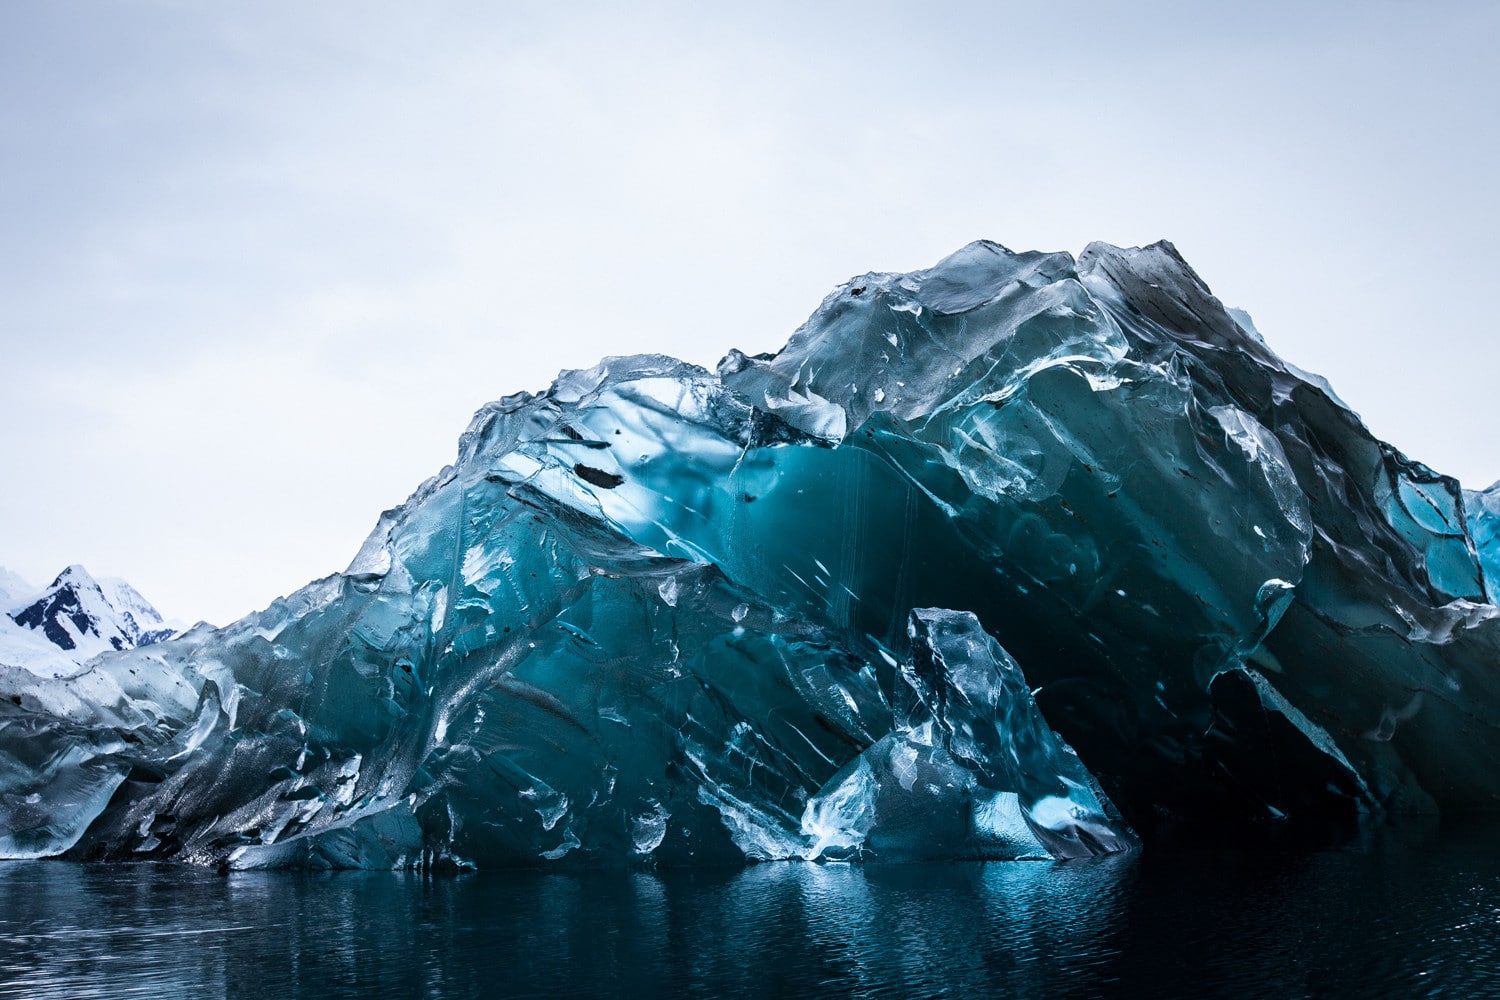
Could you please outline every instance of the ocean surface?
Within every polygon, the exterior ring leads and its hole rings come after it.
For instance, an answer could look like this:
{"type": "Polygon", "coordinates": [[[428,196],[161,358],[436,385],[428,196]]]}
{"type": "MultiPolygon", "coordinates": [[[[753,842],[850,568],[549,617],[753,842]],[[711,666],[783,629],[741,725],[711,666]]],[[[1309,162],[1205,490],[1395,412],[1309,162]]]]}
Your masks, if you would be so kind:
{"type": "Polygon", "coordinates": [[[0,863],[0,997],[71,998],[710,996],[739,997],[1500,997],[1500,827],[1382,830],[1328,850],[1155,849],[1097,861],[892,865],[761,864],[727,871],[484,872],[450,878],[401,873],[229,873],[162,864],[96,865],[44,861],[0,863]]]}

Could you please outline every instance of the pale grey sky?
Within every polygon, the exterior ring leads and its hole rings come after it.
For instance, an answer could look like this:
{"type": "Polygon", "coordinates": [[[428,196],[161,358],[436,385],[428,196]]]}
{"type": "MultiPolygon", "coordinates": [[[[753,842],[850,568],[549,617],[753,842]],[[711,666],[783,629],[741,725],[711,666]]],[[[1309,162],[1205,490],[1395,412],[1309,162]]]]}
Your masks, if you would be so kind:
{"type": "Polygon", "coordinates": [[[766,3],[725,8],[703,4],[10,2],[0,5],[0,422],[4,430],[0,562],[41,584],[71,561],[130,580],[169,616],[226,622],[347,563],[376,517],[449,460],[468,417],[482,403],[615,353],[662,351],[711,365],[728,348],[776,348],[834,285],[857,272],[922,268],[971,239],[1075,253],[1093,238],[1129,246],[1170,238],[1224,300],[1249,310],[1271,344],[1295,364],[1325,374],[1381,437],[1476,488],[1500,476],[1492,385],[1500,371],[1488,302],[1497,271],[1500,5],[1492,3],[766,3]]]}

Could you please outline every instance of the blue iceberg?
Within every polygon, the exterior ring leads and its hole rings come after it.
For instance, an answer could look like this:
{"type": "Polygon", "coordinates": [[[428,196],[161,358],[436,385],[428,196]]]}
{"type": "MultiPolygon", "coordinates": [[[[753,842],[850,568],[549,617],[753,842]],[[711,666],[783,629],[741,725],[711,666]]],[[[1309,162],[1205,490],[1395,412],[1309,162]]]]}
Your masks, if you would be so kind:
{"type": "Polygon", "coordinates": [[[431,867],[601,863],[711,864],[749,859],[1070,858],[1127,850],[1152,838],[1356,823],[1387,814],[1494,811],[1500,799],[1500,629],[1495,602],[1500,507],[1374,439],[1325,382],[1280,360],[1242,313],[1227,311],[1168,243],[1130,250],[1094,243],[1081,255],[1015,252],[979,241],[919,273],[863,275],[837,288],[777,355],[728,354],[715,373],[658,355],[616,358],[482,408],[460,440],[458,459],[382,518],[350,566],[233,625],[99,657],[68,678],[0,664],[0,856],[165,859],[228,867],[431,867]]]}

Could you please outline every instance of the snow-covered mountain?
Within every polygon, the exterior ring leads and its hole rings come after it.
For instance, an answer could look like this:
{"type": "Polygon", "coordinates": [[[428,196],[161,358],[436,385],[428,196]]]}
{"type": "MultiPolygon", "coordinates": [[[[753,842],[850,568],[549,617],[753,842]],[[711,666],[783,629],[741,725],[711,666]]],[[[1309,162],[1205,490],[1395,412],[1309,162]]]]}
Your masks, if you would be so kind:
{"type": "Polygon", "coordinates": [[[66,673],[102,652],[123,650],[162,641],[177,632],[143,596],[122,578],[95,579],[82,565],[68,566],[47,588],[36,589],[12,571],[0,568],[0,606],[6,613],[0,616],[0,664],[25,667],[39,673],[66,673]]]}

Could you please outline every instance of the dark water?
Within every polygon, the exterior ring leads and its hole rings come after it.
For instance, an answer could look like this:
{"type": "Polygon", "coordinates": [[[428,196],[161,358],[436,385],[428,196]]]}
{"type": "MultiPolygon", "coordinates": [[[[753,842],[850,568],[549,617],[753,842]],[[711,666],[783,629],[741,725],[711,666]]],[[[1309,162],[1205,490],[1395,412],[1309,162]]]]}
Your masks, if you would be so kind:
{"type": "Polygon", "coordinates": [[[1500,997],[1500,829],[1381,833],[1335,851],[1147,851],[1137,856],[1089,862],[875,866],[762,865],[726,872],[485,873],[454,879],[387,873],[213,873],[171,866],[101,866],[46,862],[0,862],[0,997],[223,997],[786,996],[1500,997]]]}

